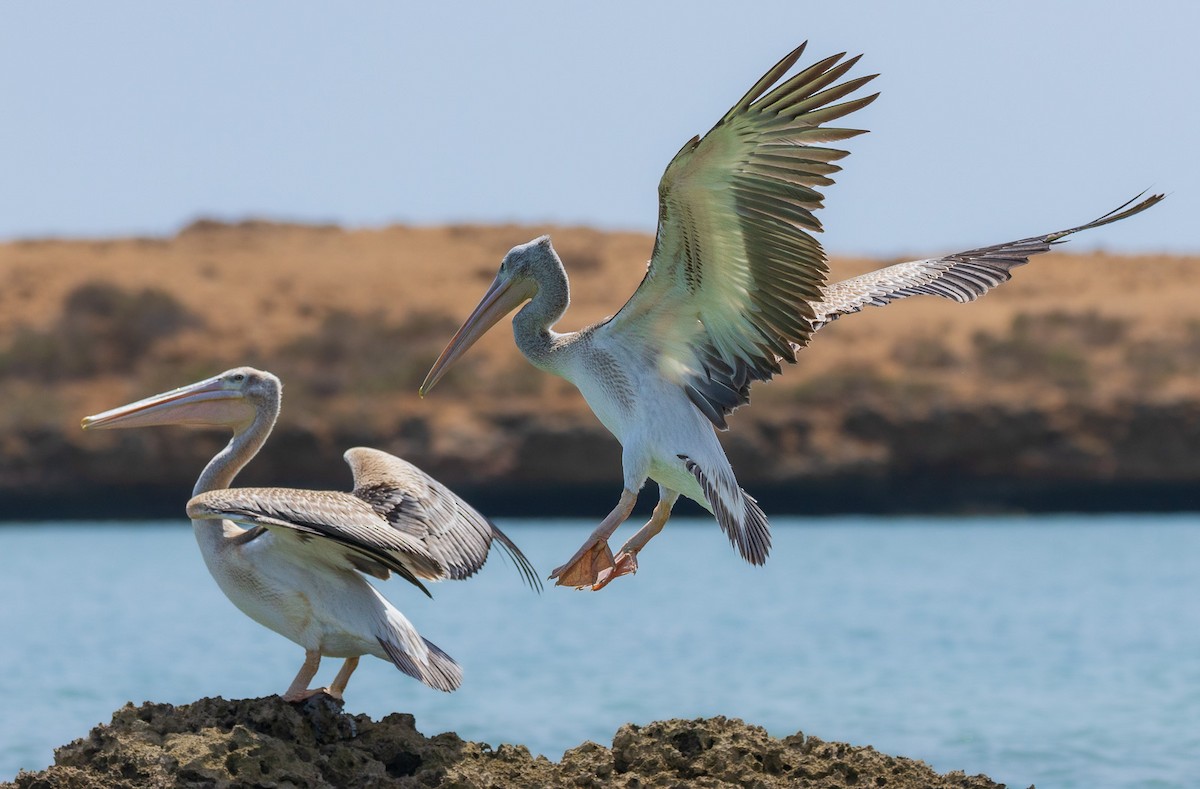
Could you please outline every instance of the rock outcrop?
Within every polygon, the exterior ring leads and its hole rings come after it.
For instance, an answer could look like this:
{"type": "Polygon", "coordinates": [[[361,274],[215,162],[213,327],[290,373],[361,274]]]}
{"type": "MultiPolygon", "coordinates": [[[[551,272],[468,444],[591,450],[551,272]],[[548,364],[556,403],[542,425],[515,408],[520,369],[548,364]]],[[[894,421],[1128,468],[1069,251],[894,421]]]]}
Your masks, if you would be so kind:
{"type": "Polygon", "coordinates": [[[624,725],[616,732],[611,749],[589,741],[566,752],[559,763],[531,755],[527,747],[467,742],[450,732],[427,738],[416,730],[413,716],[396,712],[376,722],[363,715],[345,715],[340,704],[323,695],[296,706],[274,697],[249,700],[204,699],[184,706],[148,703],[118,710],[110,724],[97,726],[89,735],[57,750],[55,765],[40,773],[23,772],[8,786],[23,789],[133,789],[137,787],[447,787],[624,787],[851,787],[1004,789],[983,775],[938,774],[923,762],[882,754],[871,748],[824,741],[799,733],[777,740],[758,727],[724,717],[624,725]]]}

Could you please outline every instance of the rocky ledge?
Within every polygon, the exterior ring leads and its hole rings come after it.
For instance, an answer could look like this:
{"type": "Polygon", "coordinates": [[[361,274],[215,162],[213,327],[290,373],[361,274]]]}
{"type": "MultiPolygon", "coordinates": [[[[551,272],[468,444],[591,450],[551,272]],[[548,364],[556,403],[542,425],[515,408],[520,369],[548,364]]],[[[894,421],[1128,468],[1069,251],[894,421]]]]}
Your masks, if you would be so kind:
{"type": "Polygon", "coordinates": [[[466,742],[451,732],[427,738],[416,730],[413,716],[396,712],[376,722],[364,715],[345,715],[340,704],[323,696],[295,706],[273,697],[249,700],[204,699],[185,706],[149,703],[121,708],[110,723],[57,750],[55,765],[39,773],[21,772],[9,786],[24,789],[131,789],[135,787],[497,787],[822,787],[931,787],[1004,788],[983,775],[938,774],[923,762],[877,753],[873,748],[825,742],[799,733],[777,740],[761,728],[723,717],[624,725],[616,732],[611,749],[589,741],[566,752],[559,763],[531,755],[527,747],[466,742]]]}

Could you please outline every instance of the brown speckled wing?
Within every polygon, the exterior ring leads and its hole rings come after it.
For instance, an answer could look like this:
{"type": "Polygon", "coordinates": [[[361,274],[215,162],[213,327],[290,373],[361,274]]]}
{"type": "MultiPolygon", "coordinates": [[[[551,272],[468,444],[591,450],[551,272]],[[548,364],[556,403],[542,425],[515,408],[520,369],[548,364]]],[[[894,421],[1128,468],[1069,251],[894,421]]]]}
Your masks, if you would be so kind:
{"type": "Polygon", "coordinates": [[[393,528],[418,540],[445,569],[449,579],[460,580],[474,575],[486,562],[493,540],[499,543],[512,560],[525,581],[533,588],[540,588],[541,583],[529,560],[499,528],[442,484],[412,464],[386,452],[359,446],[347,451],[344,456],[354,475],[354,495],[368,505],[393,528]]]}
{"type": "Polygon", "coordinates": [[[446,577],[446,570],[419,540],[393,529],[364,502],[347,493],[279,488],[232,488],[209,491],[188,501],[187,512],[192,519],[224,519],[276,533],[287,549],[309,555],[315,561],[350,567],[385,580],[391,570],[428,593],[420,579],[435,580],[446,577]]]}

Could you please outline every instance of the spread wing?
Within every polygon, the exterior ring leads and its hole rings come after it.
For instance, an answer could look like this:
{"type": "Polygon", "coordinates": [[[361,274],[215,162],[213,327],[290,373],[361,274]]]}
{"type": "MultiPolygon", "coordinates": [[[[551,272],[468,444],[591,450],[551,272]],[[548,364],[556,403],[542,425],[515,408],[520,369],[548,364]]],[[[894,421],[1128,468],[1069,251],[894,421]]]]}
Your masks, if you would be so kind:
{"type": "Polygon", "coordinates": [[[843,315],[856,312],[867,306],[883,306],[895,300],[917,295],[935,295],[962,303],[972,301],[1011,278],[1013,269],[1027,263],[1031,256],[1046,252],[1072,234],[1118,221],[1146,210],[1163,199],[1164,195],[1156,194],[1139,201],[1140,195],[1091,222],[1061,231],[935,258],[897,264],[832,284],[826,288],[824,297],[814,305],[814,331],[843,315]]]}
{"type": "Polygon", "coordinates": [[[822,229],[814,214],[824,199],[818,189],[834,183],[830,176],[841,169],[834,163],[848,152],[822,146],[863,132],[824,125],[868,105],[879,94],[838,102],[867,83],[874,75],[838,82],[858,60],[840,54],[824,59],[776,85],[803,54],[803,45],[779,62],[702,138],[690,139],[668,165],[659,185],[659,216],[656,242],[647,274],[635,294],[616,316],[597,329],[616,342],[640,341],[668,379],[680,382],[698,408],[718,427],[725,428],[725,415],[748,400],[749,384],[778,374],[782,361],[794,362],[795,349],[807,343],[815,315],[810,304],[822,299],[827,269],[824,251],[813,235],[822,229]]]}
{"type": "Polygon", "coordinates": [[[354,496],[364,502],[393,529],[418,541],[445,569],[449,578],[457,580],[470,577],[484,565],[493,541],[498,542],[510,557],[527,584],[540,590],[541,583],[531,563],[514,543],[495,525],[442,484],[415,466],[390,454],[370,448],[359,447],[348,450],[344,456],[354,475],[354,496]]]}
{"type": "Polygon", "coordinates": [[[353,569],[385,580],[394,571],[429,594],[420,579],[437,580],[447,577],[447,569],[418,538],[394,528],[367,503],[347,493],[279,488],[232,488],[203,493],[191,499],[187,506],[188,516],[194,519],[225,519],[255,527],[242,538],[249,543],[266,531],[277,538],[282,549],[298,552],[314,561],[353,569]]]}

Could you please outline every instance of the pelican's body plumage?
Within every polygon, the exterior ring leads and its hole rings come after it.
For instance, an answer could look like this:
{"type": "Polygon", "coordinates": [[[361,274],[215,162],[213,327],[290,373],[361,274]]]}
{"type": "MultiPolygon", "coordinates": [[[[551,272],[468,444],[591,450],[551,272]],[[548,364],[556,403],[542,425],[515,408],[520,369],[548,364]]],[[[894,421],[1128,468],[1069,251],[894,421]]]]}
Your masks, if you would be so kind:
{"type": "Polygon", "coordinates": [[[843,79],[859,58],[828,57],[784,79],[804,51],[803,44],[768,71],[704,136],[690,139],[669,163],[660,181],[658,229],[650,264],[639,288],[615,316],[578,332],[561,334],[552,330],[570,303],[567,276],[547,236],[516,247],[505,256],[493,285],[435,363],[420,390],[424,395],[486,330],[519,306],[513,322],[516,345],[534,365],[570,380],[623,447],[624,490],[618,504],[571,559],[551,575],[559,584],[598,589],[617,576],[635,571],[638,551],[663,527],[680,493],[708,508],[745,559],[758,565],[765,561],[770,545],[769,526],[759,505],[740,488],[713,431],[726,428],[726,415],[748,401],[751,383],[777,375],[819,328],[841,315],[913,295],[930,294],[967,302],[1008,279],[1012,270],[1067,235],[1128,217],[1158,202],[1161,194],[1128,204],[1088,224],[1045,235],[943,257],[892,266],[830,285],[824,252],[814,235],[822,229],[815,215],[846,151],[826,146],[863,132],[827,125],[871,103],[877,94],[847,99],[874,76],[843,79]],[[647,478],[660,483],[660,502],[649,522],[613,558],[606,541],[627,515],[647,478]]]}
{"type": "Polygon", "coordinates": [[[394,571],[428,594],[422,581],[469,578],[483,565],[494,541],[501,544],[532,586],[538,585],[531,566],[517,547],[495,526],[441,484],[407,462],[383,452],[359,447],[344,453],[354,477],[353,493],[275,488],[229,488],[234,478],[264,444],[279,413],[281,385],[274,375],[251,368],[236,368],[213,378],[84,419],[85,430],[175,424],[231,428],[234,434],[229,444],[211,460],[198,479],[187,508],[205,565],[225,595],[248,617],[305,648],[306,661],[283,698],[294,702],[321,691],[340,698],[360,656],[373,654],[432,687],[450,692],[459,686],[462,676],[459,666],[437,646],[422,638],[411,623],[364,578],[366,574],[385,581],[394,571]],[[329,689],[308,690],[322,655],[347,659],[329,689]]]}
{"type": "Polygon", "coordinates": [[[622,446],[624,489],[637,492],[648,478],[662,486],[673,503],[676,494],[686,496],[712,512],[723,510],[735,515],[720,522],[730,529],[730,538],[748,560],[761,564],[769,548],[769,534],[762,511],[740,488],[710,421],[691,402],[684,388],[663,372],[662,359],[644,351],[652,345],[636,341],[612,328],[610,321],[577,334],[558,351],[565,366],[560,374],[578,388],[591,409],[622,446]]]}
{"type": "MultiPolygon", "coordinates": [[[[232,521],[194,520],[194,525],[205,563],[220,589],[239,610],[258,623],[301,646],[307,653],[303,679],[284,696],[294,701],[309,695],[307,686],[320,663],[310,655],[354,659],[367,654],[392,662],[392,653],[401,658],[397,667],[432,687],[448,691],[458,688],[463,677],[457,664],[436,646],[422,638],[406,617],[357,572],[335,562],[324,561],[297,547],[294,541],[267,530],[257,533],[238,528],[232,521]]],[[[345,686],[343,682],[333,695],[340,696],[345,686]]]]}

